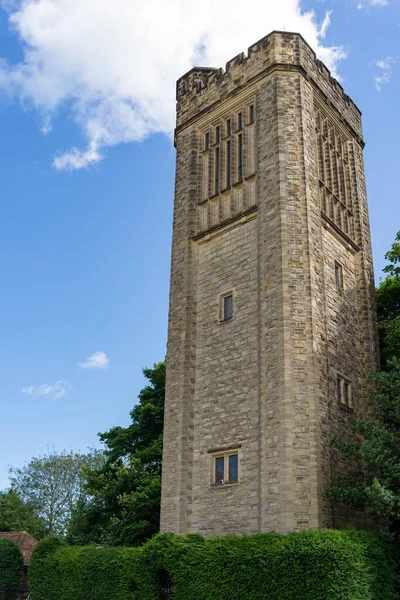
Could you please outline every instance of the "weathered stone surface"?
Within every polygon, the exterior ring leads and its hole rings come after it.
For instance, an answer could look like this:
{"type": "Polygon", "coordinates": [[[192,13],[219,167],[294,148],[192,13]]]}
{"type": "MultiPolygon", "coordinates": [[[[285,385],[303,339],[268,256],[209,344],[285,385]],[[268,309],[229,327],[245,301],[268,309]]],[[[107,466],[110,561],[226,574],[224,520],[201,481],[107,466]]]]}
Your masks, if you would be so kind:
{"type": "Polygon", "coordinates": [[[343,432],[349,410],[337,402],[337,374],[352,383],[353,409],[369,411],[372,389],[366,374],[377,365],[373,271],[362,153],[361,114],[299,34],[274,32],[228,63],[226,71],[195,68],[177,82],[177,158],[169,324],[161,529],[178,533],[198,531],[205,535],[295,530],[362,523],[362,515],[332,506],[322,494],[332,473],[342,472],[346,464],[330,453],[329,440],[334,433],[343,432]],[[213,482],[213,453],[235,448],[239,456],[239,483],[216,486],[213,482]],[[233,294],[234,316],[230,321],[221,322],[221,294],[233,294]],[[335,260],[343,271],[343,289],[338,289],[335,278],[335,260]],[[252,123],[250,107],[254,107],[255,119],[252,123]],[[244,126],[237,128],[241,112],[244,126]]]}

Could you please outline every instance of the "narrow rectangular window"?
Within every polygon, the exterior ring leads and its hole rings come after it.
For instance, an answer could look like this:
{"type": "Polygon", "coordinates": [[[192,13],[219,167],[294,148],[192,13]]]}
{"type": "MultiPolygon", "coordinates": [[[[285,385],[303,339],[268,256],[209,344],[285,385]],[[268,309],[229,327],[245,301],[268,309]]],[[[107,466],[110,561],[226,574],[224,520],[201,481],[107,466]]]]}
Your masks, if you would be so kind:
{"type": "Polygon", "coordinates": [[[339,404],[341,404],[343,403],[342,394],[342,380],[338,375],[337,380],[337,395],[339,404]]]}
{"type": "Polygon", "coordinates": [[[250,105],[249,110],[249,122],[252,123],[254,122],[254,105],[250,105]]]}
{"type": "Polygon", "coordinates": [[[227,141],[226,150],[226,187],[231,187],[231,140],[227,141]]]}
{"type": "Polygon", "coordinates": [[[233,295],[229,295],[224,297],[223,302],[223,320],[225,321],[231,319],[233,316],[233,295]]]}
{"type": "Polygon", "coordinates": [[[351,401],[351,385],[349,382],[345,381],[344,382],[344,403],[348,408],[351,407],[352,402],[351,401]]]}
{"type": "Polygon", "coordinates": [[[242,134],[239,134],[238,137],[238,181],[242,181],[243,177],[243,138],[242,134]]]}
{"type": "Polygon", "coordinates": [[[238,480],[238,456],[239,455],[235,454],[229,456],[229,467],[228,480],[230,483],[237,482],[238,480]]]}
{"type": "Polygon", "coordinates": [[[238,112],[238,129],[242,129],[243,125],[243,115],[241,111],[239,114],[238,112]]]}
{"type": "Polygon", "coordinates": [[[215,483],[224,483],[224,476],[225,464],[224,457],[217,457],[215,460],[215,483]]]}
{"type": "Polygon", "coordinates": [[[231,136],[231,119],[227,119],[226,124],[226,134],[227,136],[231,136]]]}
{"type": "Polygon", "coordinates": [[[205,135],[205,149],[208,150],[210,145],[210,135],[211,134],[207,133],[205,135]]]}
{"type": "Polygon", "coordinates": [[[337,290],[340,292],[343,290],[343,271],[342,267],[339,263],[335,262],[335,282],[337,290]]]}
{"type": "Polygon", "coordinates": [[[220,139],[220,126],[217,126],[215,130],[215,142],[218,143],[219,143],[220,139]]]}
{"type": "Polygon", "coordinates": [[[215,194],[219,194],[220,182],[220,149],[218,146],[215,150],[215,194]]]}

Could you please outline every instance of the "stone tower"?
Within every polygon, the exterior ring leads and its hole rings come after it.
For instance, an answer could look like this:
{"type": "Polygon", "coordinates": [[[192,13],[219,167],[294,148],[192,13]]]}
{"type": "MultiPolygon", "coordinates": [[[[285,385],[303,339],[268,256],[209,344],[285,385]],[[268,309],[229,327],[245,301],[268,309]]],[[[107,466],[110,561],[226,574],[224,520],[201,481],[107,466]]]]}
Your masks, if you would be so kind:
{"type": "Polygon", "coordinates": [[[161,530],[178,533],[199,532],[205,535],[295,530],[356,524],[361,515],[333,507],[322,494],[332,473],[340,473],[345,466],[329,449],[330,436],[343,430],[348,414],[356,410],[368,411],[372,391],[367,375],[377,362],[373,270],[363,160],[361,113],[300,34],[273,32],[227,63],[226,69],[194,68],[177,82],[176,176],[169,325],[161,520],[161,530]]]}

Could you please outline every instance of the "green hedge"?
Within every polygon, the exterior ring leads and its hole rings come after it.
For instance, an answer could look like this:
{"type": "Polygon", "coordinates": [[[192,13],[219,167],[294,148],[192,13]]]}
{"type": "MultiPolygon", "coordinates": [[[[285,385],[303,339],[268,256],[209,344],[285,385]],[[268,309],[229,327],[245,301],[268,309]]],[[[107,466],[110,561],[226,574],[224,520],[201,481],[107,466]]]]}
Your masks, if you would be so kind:
{"type": "Polygon", "coordinates": [[[5,588],[10,587],[17,587],[21,584],[23,576],[24,560],[19,546],[11,540],[7,539],[0,539],[0,598],[2,598],[5,588]]]}
{"type": "Polygon", "coordinates": [[[54,540],[43,540],[35,549],[30,570],[30,581],[33,600],[158,600],[158,574],[165,569],[175,580],[175,600],[395,600],[395,564],[389,543],[373,533],[365,532],[325,530],[281,535],[272,533],[240,537],[229,536],[205,539],[198,535],[176,536],[169,534],[157,536],[140,548],[71,547],[54,540]]]}

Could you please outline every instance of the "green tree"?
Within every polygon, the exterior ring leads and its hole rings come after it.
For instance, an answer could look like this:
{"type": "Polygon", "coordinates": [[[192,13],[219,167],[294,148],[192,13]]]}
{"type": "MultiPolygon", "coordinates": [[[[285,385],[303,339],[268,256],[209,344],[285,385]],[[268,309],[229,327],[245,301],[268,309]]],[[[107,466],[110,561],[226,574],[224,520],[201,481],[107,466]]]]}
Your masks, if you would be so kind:
{"type": "Polygon", "coordinates": [[[132,423],[127,427],[113,427],[109,431],[99,435],[100,439],[105,445],[105,462],[100,469],[87,469],[85,473],[86,480],[85,493],[79,501],[68,530],[70,542],[79,544],[97,542],[112,545],[137,545],[148,539],[159,530],[159,521],[161,486],[162,441],[165,391],[166,362],[159,362],[152,368],[142,369],[145,376],[150,383],[142,389],[138,397],[139,401],[130,414],[132,423]]]}
{"type": "Polygon", "coordinates": [[[390,262],[383,270],[387,275],[381,282],[376,291],[377,306],[378,328],[381,351],[381,360],[382,368],[386,368],[388,360],[395,357],[400,358],[400,232],[398,232],[395,240],[390,251],[384,257],[390,262]]]}
{"type": "Polygon", "coordinates": [[[23,569],[24,563],[23,556],[19,547],[13,541],[6,539],[0,539],[0,597],[2,597],[4,590],[8,587],[17,587],[21,583],[23,576],[23,569]]]}
{"type": "Polygon", "coordinates": [[[81,496],[84,482],[84,471],[89,464],[96,464],[101,458],[98,452],[94,451],[86,455],[65,450],[58,454],[53,449],[45,455],[33,458],[23,468],[11,467],[9,471],[9,476],[12,487],[24,502],[33,507],[37,516],[44,522],[47,535],[64,535],[72,511],[81,496]]]}
{"type": "Polygon", "coordinates": [[[378,327],[381,351],[381,364],[383,371],[374,375],[378,387],[372,414],[368,417],[361,414],[349,418],[349,435],[346,439],[338,436],[333,438],[332,445],[350,458],[353,465],[344,476],[335,478],[327,490],[328,497],[335,501],[344,503],[351,507],[364,509],[374,516],[382,518],[392,532],[400,533],[400,231],[391,249],[384,257],[389,261],[384,271],[387,275],[381,282],[376,291],[378,327]]]}
{"type": "Polygon", "coordinates": [[[392,532],[399,532],[400,516],[400,359],[394,359],[388,363],[388,370],[375,375],[378,389],[372,415],[366,418],[362,414],[349,418],[349,424],[351,435],[347,440],[337,436],[332,439],[333,446],[353,460],[353,466],[344,477],[337,477],[327,489],[327,496],[334,501],[343,503],[354,508],[363,508],[372,515],[382,518],[392,532]]]}
{"type": "Polygon", "coordinates": [[[0,531],[4,532],[15,531],[26,531],[38,540],[44,536],[46,529],[44,521],[36,514],[35,507],[31,504],[24,502],[15,490],[11,489],[6,491],[0,492],[0,531]]]}

